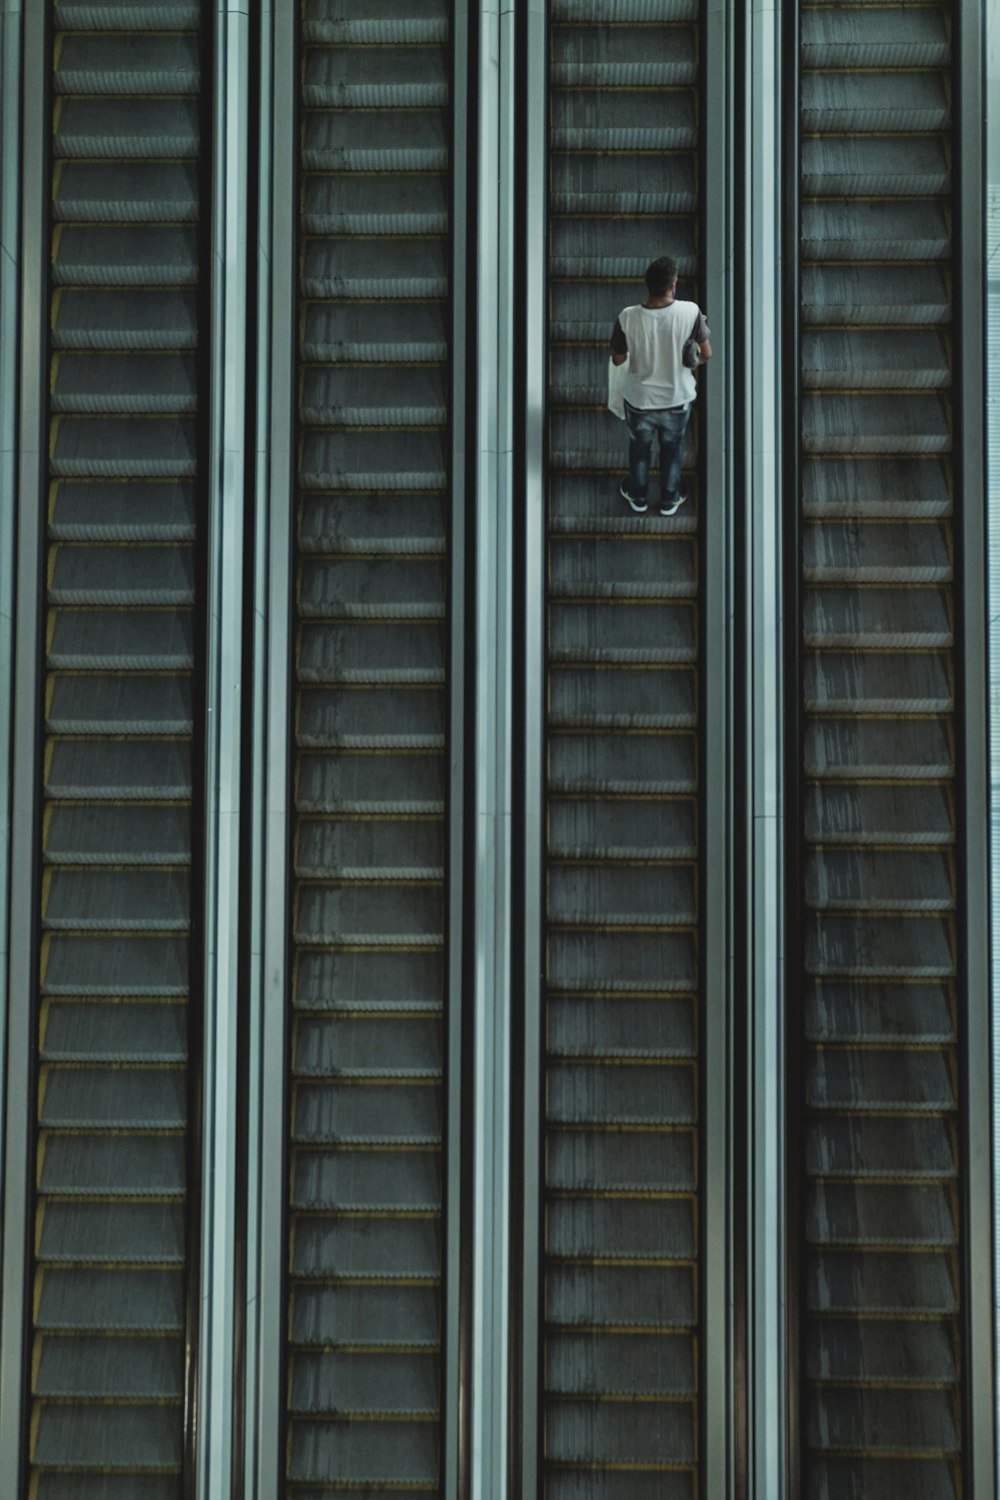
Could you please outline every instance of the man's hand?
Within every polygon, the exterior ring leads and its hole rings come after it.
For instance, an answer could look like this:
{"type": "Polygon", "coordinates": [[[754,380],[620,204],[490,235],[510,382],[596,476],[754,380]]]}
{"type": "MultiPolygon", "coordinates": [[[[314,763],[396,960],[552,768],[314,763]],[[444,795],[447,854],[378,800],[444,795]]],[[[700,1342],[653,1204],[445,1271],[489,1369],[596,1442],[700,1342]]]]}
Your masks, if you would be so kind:
{"type": "Polygon", "coordinates": [[[612,362],[615,366],[619,366],[625,363],[628,358],[628,354],[611,351],[611,358],[612,362]]]}

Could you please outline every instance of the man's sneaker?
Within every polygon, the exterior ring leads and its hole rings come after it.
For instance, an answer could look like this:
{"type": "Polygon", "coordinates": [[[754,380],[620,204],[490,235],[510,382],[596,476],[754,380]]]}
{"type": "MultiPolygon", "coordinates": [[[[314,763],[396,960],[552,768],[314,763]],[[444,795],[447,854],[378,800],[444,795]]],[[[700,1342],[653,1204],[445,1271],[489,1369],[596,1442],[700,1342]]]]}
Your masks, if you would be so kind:
{"type": "Polygon", "coordinates": [[[660,507],[660,515],[666,517],[674,515],[685,502],[687,497],[683,494],[678,494],[673,501],[664,501],[660,507]]]}
{"type": "Polygon", "coordinates": [[[646,499],[638,499],[629,494],[624,483],[620,487],[620,494],[626,501],[633,511],[638,514],[646,513],[648,507],[646,499]]]}

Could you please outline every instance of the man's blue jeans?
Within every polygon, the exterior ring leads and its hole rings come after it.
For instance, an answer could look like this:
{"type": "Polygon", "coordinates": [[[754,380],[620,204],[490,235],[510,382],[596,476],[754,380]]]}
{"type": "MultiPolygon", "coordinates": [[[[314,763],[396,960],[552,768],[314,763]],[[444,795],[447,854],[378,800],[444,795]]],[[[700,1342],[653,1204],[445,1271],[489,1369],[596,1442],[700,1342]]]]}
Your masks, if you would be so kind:
{"type": "Polygon", "coordinates": [[[667,409],[640,410],[625,402],[626,421],[630,435],[629,458],[629,493],[636,499],[646,499],[654,435],[659,437],[661,503],[670,504],[677,498],[681,479],[681,453],[690,415],[690,407],[667,409]]]}

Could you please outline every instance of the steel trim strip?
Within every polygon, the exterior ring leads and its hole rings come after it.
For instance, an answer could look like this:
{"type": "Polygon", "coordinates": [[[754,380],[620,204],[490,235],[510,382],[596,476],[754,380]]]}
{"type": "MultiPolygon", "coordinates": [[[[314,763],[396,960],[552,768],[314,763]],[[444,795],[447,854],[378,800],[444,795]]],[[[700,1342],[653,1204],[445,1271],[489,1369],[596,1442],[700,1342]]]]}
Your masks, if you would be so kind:
{"type": "Polygon", "coordinates": [[[249,17],[236,0],[217,0],[213,134],[211,370],[206,628],[206,758],[204,950],[205,982],[202,1173],[201,1311],[196,1470],[196,1493],[203,1500],[221,1500],[232,1493],[234,1463],[236,1218],[241,851],[245,448],[249,38],[249,17]]]}

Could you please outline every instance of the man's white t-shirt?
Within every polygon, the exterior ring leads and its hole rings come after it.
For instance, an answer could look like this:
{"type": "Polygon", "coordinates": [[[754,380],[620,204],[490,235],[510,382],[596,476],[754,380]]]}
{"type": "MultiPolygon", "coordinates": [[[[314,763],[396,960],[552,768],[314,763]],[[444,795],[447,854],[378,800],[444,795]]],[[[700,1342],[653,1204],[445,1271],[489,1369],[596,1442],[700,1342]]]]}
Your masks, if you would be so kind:
{"type": "MultiPolygon", "coordinates": [[[[630,358],[622,389],[624,400],[637,409],[662,409],[688,405],[696,398],[697,390],[694,372],[683,364],[682,347],[693,334],[702,343],[710,337],[708,325],[698,305],[693,302],[676,300],[666,306],[651,309],[640,305],[628,306],[619,315],[618,326],[623,334],[630,358]]],[[[620,340],[616,327],[613,346],[620,340]]]]}

